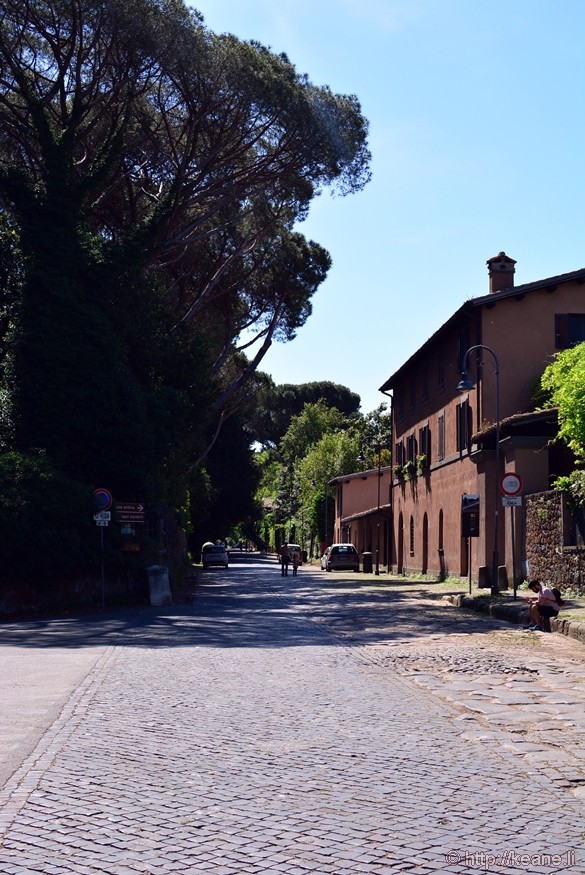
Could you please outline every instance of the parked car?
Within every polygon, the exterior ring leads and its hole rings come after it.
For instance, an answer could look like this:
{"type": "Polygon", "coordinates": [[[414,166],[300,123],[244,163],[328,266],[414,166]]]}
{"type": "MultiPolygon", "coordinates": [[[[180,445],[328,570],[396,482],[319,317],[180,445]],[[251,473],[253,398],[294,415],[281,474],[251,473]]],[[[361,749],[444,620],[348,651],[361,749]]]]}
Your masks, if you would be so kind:
{"type": "Polygon", "coordinates": [[[330,572],[335,569],[340,570],[346,570],[359,571],[359,555],[354,545],[349,543],[342,543],[333,545],[326,550],[321,560],[321,567],[330,572]]]}
{"type": "Polygon", "coordinates": [[[299,558],[299,564],[302,564],[302,551],[300,545],[296,544],[288,544],[291,554],[292,559],[296,554],[299,558]]]}
{"type": "Polygon", "coordinates": [[[229,560],[227,547],[223,544],[215,544],[211,542],[205,542],[202,547],[202,564],[203,568],[207,568],[211,566],[223,566],[224,568],[228,568],[229,560]]]}

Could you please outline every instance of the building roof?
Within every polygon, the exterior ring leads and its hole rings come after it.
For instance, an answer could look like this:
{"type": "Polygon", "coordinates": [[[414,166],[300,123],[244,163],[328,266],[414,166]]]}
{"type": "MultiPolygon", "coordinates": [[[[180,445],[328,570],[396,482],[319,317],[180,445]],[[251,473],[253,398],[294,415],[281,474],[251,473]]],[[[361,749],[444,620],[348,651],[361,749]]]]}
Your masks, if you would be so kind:
{"type": "Polygon", "coordinates": [[[511,298],[520,299],[526,295],[539,290],[546,289],[553,291],[555,287],[563,283],[576,282],[585,283],[585,267],[581,269],[541,280],[516,286],[482,296],[469,299],[418,348],[409,359],[380,386],[379,391],[383,393],[392,388],[401,378],[404,372],[409,371],[414,362],[422,355],[425,349],[454,324],[458,323],[463,315],[471,315],[475,309],[486,305],[492,306],[499,301],[511,298]]]}
{"type": "Polygon", "coordinates": [[[372,475],[376,476],[379,470],[382,476],[385,472],[392,472],[392,466],[383,466],[378,469],[378,467],[358,472],[354,472],[349,474],[340,475],[328,481],[328,485],[334,485],[343,482],[347,482],[353,479],[367,479],[367,477],[372,475]]]}
{"type": "Polygon", "coordinates": [[[391,509],[391,504],[381,504],[378,508],[378,506],[358,512],[354,514],[341,518],[341,524],[344,525],[355,520],[378,514],[391,509]]]}
{"type": "MultiPolygon", "coordinates": [[[[500,424],[500,440],[519,434],[550,440],[554,439],[558,433],[558,408],[547,408],[531,412],[515,414],[502,420],[500,424]]],[[[492,440],[495,435],[496,428],[495,423],[489,423],[471,436],[471,443],[480,444],[492,440]]]]}

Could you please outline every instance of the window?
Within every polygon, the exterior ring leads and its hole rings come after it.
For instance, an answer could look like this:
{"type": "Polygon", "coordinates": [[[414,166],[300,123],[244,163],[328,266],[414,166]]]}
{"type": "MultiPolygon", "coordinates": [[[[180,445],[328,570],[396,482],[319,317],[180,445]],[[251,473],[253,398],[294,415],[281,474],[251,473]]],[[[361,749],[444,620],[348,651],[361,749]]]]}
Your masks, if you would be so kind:
{"type": "Polygon", "coordinates": [[[437,382],[438,392],[441,393],[444,391],[445,384],[444,363],[444,354],[441,350],[438,355],[437,366],[437,382]]]}
{"type": "Polygon", "coordinates": [[[459,453],[467,449],[470,442],[472,430],[471,408],[467,399],[457,406],[457,420],[456,425],[457,429],[456,440],[456,446],[459,453]]]}
{"type": "Polygon", "coordinates": [[[395,465],[403,465],[405,460],[404,445],[402,440],[395,443],[395,465]]]}
{"type": "Polygon", "coordinates": [[[416,382],[414,378],[410,384],[409,406],[409,410],[411,413],[415,411],[416,397],[416,382]]]}
{"type": "Polygon", "coordinates": [[[555,345],[556,349],[567,349],[585,340],[585,314],[557,314],[555,317],[555,345]]]}
{"type": "Polygon", "coordinates": [[[394,396],[395,400],[395,404],[397,413],[397,417],[400,421],[404,416],[404,394],[401,388],[400,390],[395,390],[394,396]]]}
{"type": "Polygon", "coordinates": [[[427,362],[425,362],[422,369],[421,386],[421,401],[426,402],[429,396],[429,367],[427,362]]]}
{"type": "Polygon", "coordinates": [[[444,411],[441,411],[438,416],[437,424],[438,428],[438,459],[442,461],[445,457],[445,415],[444,411]]]}
{"type": "Polygon", "coordinates": [[[356,553],[355,547],[351,545],[339,545],[332,548],[331,553],[337,555],[355,555],[356,553]]]}
{"type": "Polygon", "coordinates": [[[429,426],[426,424],[419,429],[418,453],[422,456],[422,455],[426,456],[426,463],[429,467],[431,459],[431,435],[429,426]]]}
{"type": "Polygon", "coordinates": [[[415,549],[414,538],[414,521],[413,516],[411,516],[409,526],[409,552],[411,556],[414,556],[415,549]]]}
{"type": "Polygon", "coordinates": [[[407,439],[407,460],[414,464],[416,463],[417,449],[417,443],[416,438],[414,433],[409,435],[407,439]]]}
{"type": "Polygon", "coordinates": [[[462,373],[464,369],[464,363],[465,355],[470,346],[469,339],[469,328],[465,328],[457,338],[457,358],[458,372],[462,373]]]}

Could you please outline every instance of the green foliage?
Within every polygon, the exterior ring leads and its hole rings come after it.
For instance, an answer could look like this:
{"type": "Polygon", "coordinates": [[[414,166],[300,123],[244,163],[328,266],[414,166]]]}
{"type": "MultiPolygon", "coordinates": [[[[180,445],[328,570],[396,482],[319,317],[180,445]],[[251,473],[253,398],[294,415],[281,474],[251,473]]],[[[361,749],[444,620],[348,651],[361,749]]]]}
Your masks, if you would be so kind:
{"type": "Polygon", "coordinates": [[[240,418],[235,415],[226,422],[206,460],[205,477],[192,492],[191,499],[193,533],[189,539],[193,552],[197,552],[204,541],[225,539],[236,529],[257,521],[261,516],[261,511],[255,497],[259,481],[260,473],[240,418]]]}
{"type": "Polygon", "coordinates": [[[408,460],[402,465],[403,472],[403,476],[406,481],[410,481],[413,477],[415,472],[415,466],[413,460],[408,460]]]}
{"type": "Polygon", "coordinates": [[[279,446],[293,420],[301,414],[306,404],[317,404],[321,402],[328,408],[333,408],[348,417],[358,413],[360,402],[359,396],[344,386],[327,381],[315,382],[297,385],[291,384],[275,385],[267,375],[262,375],[265,381],[259,393],[255,409],[249,416],[249,427],[256,440],[264,446],[279,446]]]}
{"type": "Polygon", "coordinates": [[[574,512],[585,507],[585,470],[579,469],[572,472],[567,476],[562,476],[556,479],[552,484],[554,488],[564,493],[567,497],[567,502],[570,510],[574,512]]]}
{"type": "Polygon", "coordinates": [[[279,474],[276,492],[272,509],[272,521],[278,526],[285,528],[289,522],[293,522],[299,510],[299,484],[293,466],[280,465],[279,474]]]}
{"type": "Polygon", "coordinates": [[[0,451],[8,447],[13,439],[13,413],[14,359],[13,349],[16,324],[21,301],[22,279],[22,259],[17,231],[6,214],[0,214],[0,451]]]}
{"type": "Polygon", "coordinates": [[[59,574],[67,575],[85,568],[96,559],[97,541],[95,535],[93,490],[89,486],[75,482],[53,468],[44,453],[27,454],[10,452],[0,456],[0,576],[6,579],[16,579],[36,576],[39,583],[48,582],[59,574]]]}
{"type": "MultiPolygon", "coordinates": [[[[367,415],[357,414],[353,393],[330,384],[331,405],[318,395],[316,401],[306,402],[301,410],[291,417],[289,426],[281,440],[280,451],[273,449],[258,454],[259,463],[265,469],[261,497],[270,508],[264,517],[273,531],[279,526],[282,532],[294,532],[300,541],[304,534],[311,543],[330,541],[333,530],[335,503],[335,487],[328,485],[332,479],[365,468],[391,464],[391,451],[385,444],[389,439],[389,415],[384,404],[367,415]]],[[[280,398],[288,402],[288,414],[305,394],[322,391],[323,383],[298,387],[290,386],[274,387],[280,398]]],[[[268,385],[266,392],[268,398],[272,390],[268,385]]]]}
{"type": "Polygon", "coordinates": [[[329,407],[322,399],[315,403],[306,403],[301,413],[293,419],[280,444],[280,450],[284,459],[289,463],[293,463],[298,459],[306,455],[313,446],[327,433],[340,429],[344,422],[344,417],[337,408],[329,407]]]}
{"type": "Polygon", "coordinates": [[[356,436],[349,431],[327,432],[307,453],[297,464],[296,469],[299,476],[304,484],[304,490],[308,491],[333,478],[356,470],[359,448],[356,436]]]}
{"type": "Polygon", "coordinates": [[[379,466],[388,466],[391,462],[391,452],[389,445],[391,438],[391,417],[386,404],[382,403],[375,410],[363,415],[352,420],[351,427],[359,440],[360,454],[364,461],[362,467],[372,469],[379,466]]]}
{"type": "Polygon", "coordinates": [[[535,379],[531,394],[531,401],[535,410],[539,410],[548,409],[554,406],[554,405],[551,399],[551,393],[550,389],[545,390],[542,384],[542,375],[541,375],[535,379]]]}
{"type": "Polygon", "coordinates": [[[585,343],[581,343],[573,347],[558,353],[554,361],[545,370],[541,379],[541,384],[544,391],[550,393],[551,404],[558,408],[559,426],[559,436],[578,458],[585,458],[585,343]]]}
{"type": "Polygon", "coordinates": [[[279,475],[281,466],[279,461],[275,458],[273,450],[263,450],[255,453],[253,457],[254,463],[258,469],[259,473],[259,483],[256,495],[260,499],[274,495],[277,492],[279,475]]]}
{"type": "Polygon", "coordinates": [[[333,478],[356,470],[359,445],[356,436],[350,430],[325,433],[320,441],[311,448],[303,458],[298,461],[295,470],[299,485],[300,504],[304,511],[305,517],[309,522],[321,541],[326,540],[324,527],[325,515],[325,507],[327,507],[328,529],[333,523],[335,490],[327,484],[333,478]]]}
{"type": "Polygon", "coordinates": [[[317,384],[278,409],[277,419],[245,431],[239,414],[245,407],[245,389],[273,340],[289,341],[311,313],[311,298],[329,271],[330,257],[324,248],[291,229],[306,216],[312,198],[326,187],[345,193],[361,189],[369,179],[368,125],[355,98],[313,85],[286,57],[229,35],[215,36],[181,0],[142,0],[46,4],[43,0],[6,0],[2,8],[0,141],[0,447],[31,461],[40,447],[52,476],[67,483],[94,483],[109,487],[117,498],[184,507],[185,491],[193,493],[192,516],[221,530],[255,517],[256,470],[249,455],[252,438],[276,445],[305,402],[337,396],[339,404],[359,408],[359,397],[333,384],[317,384]],[[205,472],[193,470],[211,446],[205,472]]]}

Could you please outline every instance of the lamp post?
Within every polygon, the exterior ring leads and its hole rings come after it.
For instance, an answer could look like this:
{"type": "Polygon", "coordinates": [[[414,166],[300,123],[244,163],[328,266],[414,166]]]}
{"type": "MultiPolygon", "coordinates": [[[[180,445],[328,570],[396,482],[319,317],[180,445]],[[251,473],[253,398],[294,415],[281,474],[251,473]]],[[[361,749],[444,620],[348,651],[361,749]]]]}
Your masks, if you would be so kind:
{"type": "MultiPolygon", "coordinates": [[[[328,535],[327,531],[328,523],[328,480],[325,478],[323,486],[324,492],[325,516],[324,521],[325,525],[324,534],[324,549],[326,549],[328,545],[328,535]]],[[[314,489],[317,488],[317,482],[312,479],[311,484],[314,489]]],[[[318,530],[317,532],[317,538],[318,536],[318,530]]]]}
{"type": "Polygon", "coordinates": [[[328,529],[327,531],[328,523],[328,485],[326,480],[325,487],[325,549],[328,545],[328,529]]]}
{"type": "Polygon", "coordinates": [[[375,574],[379,576],[380,571],[379,566],[380,540],[380,488],[381,468],[381,444],[379,441],[377,445],[378,455],[378,465],[377,496],[377,535],[376,558],[375,574]]]}
{"type": "MultiPolygon", "coordinates": [[[[470,354],[475,350],[483,349],[490,353],[493,359],[495,378],[495,414],[496,418],[495,429],[495,461],[494,484],[495,495],[494,516],[494,542],[492,562],[492,570],[491,591],[492,595],[497,595],[499,591],[498,583],[499,555],[498,541],[499,537],[499,497],[500,445],[499,379],[499,362],[494,350],[484,344],[477,344],[468,349],[463,357],[461,380],[457,386],[458,391],[463,392],[473,390],[476,385],[468,378],[468,363],[470,354]]],[[[478,361],[478,367],[483,367],[484,361],[478,361]]]]}
{"type": "MultiPolygon", "coordinates": [[[[377,510],[376,523],[377,527],[376,544],[376,553],[375,574],[379,576],[380,572],[380,563],[379,559],[380,549],[380,493],[381,487],[380,483],[381,475],[381,442],[379,439],[376,444],[377,448],[378,465],[377,494],[377,510]]],[[[366,459],[361,451],[360,454],[357,458],[358,463],[362,464],[366,464],[366,459]]]]}

